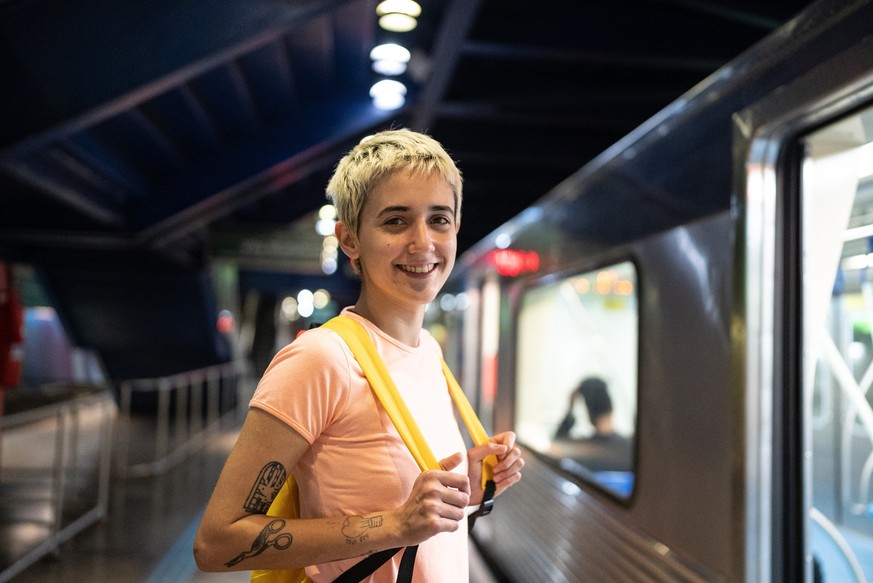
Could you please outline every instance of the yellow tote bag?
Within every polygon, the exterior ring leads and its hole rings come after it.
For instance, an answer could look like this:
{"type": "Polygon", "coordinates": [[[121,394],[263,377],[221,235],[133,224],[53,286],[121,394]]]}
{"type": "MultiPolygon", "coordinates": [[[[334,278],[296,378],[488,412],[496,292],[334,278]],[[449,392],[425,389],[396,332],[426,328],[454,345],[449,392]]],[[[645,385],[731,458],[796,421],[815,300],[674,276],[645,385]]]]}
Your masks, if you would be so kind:
{"type": "MultiPolygon", "coordinates": [[[[268,510],[267,515],[289,519],[299,518],[299,490],[293,475],[289,475],[288,479],[278,493],[268,510]]],[[[306,575],[303,567],[294,569],[270,570],[253,570],[251,577],[251,583],[312,583],[306,575]]]]}
{"type": "MultiPolygon", "coordinates": [[[[430,469],[440,469],[439,463],[430,449],[392,380],[389,373],[365,329],[353,319],[345,316],[337,316],[323,325],[337,332],[347,344],[367,377],[369,383],[422,471],[430,469]]],[[[453,400],[476,445],[488,442],[488,436],[465,395],[444,361],[442,367],[453,400]]],[[[290,519],[299,517],[299,494],[295,478],[291,474],[286,483],[280,490],[269,509],[266,515],[290,519]]],[[[303,568],[278,570],[254,570],[251,577],[251,583],[311,583],[303,568]]],[[[497,463],[496,456],[487,456],[483,463],[482,484],[484,489],[493,476],[493,465],[497,463]]]]}

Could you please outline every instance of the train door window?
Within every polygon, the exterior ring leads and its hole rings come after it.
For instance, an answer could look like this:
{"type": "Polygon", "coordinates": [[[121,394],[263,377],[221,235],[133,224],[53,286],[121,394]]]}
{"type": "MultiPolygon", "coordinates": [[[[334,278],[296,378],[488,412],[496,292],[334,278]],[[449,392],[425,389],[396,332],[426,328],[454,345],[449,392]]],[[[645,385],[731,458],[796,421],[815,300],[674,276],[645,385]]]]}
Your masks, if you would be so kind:
{"type": "Polygon", "coordinates": [[[803,140],[804,157],[801,176],[802,208],[803,336],[804,421],[806,461],[806,521],[808,565],[825,581],[873,581],[873,397],[873,213],[873,107],[811,134],[803,140]]]}
{"type": "Polygon", "coordinates": [[[528,289],[523,295],[519,311],[515,427],[519,440],[527,446],[552,459],[565,470],[622,498],[629,497],[633,489],[634,463],[633,459],[637,402],[638,308],[636,267],[627,261],[528,289]]]}

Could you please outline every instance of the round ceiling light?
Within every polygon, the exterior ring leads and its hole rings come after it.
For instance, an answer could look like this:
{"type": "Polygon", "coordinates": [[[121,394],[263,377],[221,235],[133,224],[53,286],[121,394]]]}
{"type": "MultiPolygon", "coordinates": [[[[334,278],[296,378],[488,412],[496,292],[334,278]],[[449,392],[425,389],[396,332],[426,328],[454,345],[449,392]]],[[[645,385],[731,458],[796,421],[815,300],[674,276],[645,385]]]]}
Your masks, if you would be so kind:
{"type": "Polygon", "coordinates": [[[421,13],[421,8],[419,4],[412,0],[383,0],[376,8],[377,15],[379,16],[379,25],[384,29],[393,32],[407,32],[413,30],[417,25],[417,18],[421,13]]]}
{"type": "Polygon", "coordinates": [[[411,54],[409,50],[402,46],[394,43],[386,43],[377,46],[372,49],[370,53],[370,58],[374,60],[392,60],[405,63],[409,61],[411,57],[411,54]]]}
{"type": "Polygon", "coordinates": [[[407,90],[406,86],[398,81],[386,79],[378,82],[373,85],[370,90],[370,95],[373,100],[374,107],[383,110],[393,110],[402,107],[405,103],[405,97],[407,90]]]}
{"type": "Polygon", "coordinates": [[[405,14],[397,13],[389,13],[380,17],[378,21],[381,28],[388,31],[397,33],[408,32],[417,27],[417,21],[415,18],[405,14]]]}
{"type": "Polygon", "coordinates": [[[403,46],[392,43],[386,43],[375,47],[370,51],[370,56],[373,61],[372,66],[373,70],[380,74],[388,76],[395,76],[404,73],[411,56],[410,51],[403,46]]]}
{"type": "Polygon", "coordinates": [[[372,66],[373,71],[379,74],[387,76],[395,76],[403,74],[406,70],[407,66],[406,63],[390,60],[376,60],[378,61],[373,61],[372,66]]]}
{"type": "Polygon", "coordinates": [[[408,15],[412,17],[418,17],[421,13],[421,8],[419,4],[413,0],[383,0],[376,8],[377,14],[380,16],[390,13],[399,13],[408,15]]]}

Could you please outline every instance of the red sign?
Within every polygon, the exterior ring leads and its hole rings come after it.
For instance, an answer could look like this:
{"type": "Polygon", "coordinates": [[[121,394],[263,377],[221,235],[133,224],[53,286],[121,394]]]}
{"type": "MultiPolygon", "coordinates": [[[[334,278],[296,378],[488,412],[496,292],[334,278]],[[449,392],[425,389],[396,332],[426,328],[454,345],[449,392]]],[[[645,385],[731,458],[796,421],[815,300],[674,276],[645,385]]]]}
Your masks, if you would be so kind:
{"type": "Polygon", "coordinates": [[[524,273],[529,273],[536,272],[539,268],[539,255],[534,251],[524,251],[509,249],[498,249],[489,252],[488,257],[490,262],[502,276],[515,277],[524,273]]]}

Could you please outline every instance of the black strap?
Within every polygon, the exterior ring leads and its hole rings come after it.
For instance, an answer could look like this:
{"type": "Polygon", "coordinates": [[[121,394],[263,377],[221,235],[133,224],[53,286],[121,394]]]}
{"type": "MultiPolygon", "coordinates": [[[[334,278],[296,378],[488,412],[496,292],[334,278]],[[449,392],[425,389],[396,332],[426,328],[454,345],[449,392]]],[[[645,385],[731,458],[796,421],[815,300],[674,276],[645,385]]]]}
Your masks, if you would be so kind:
{"type": "Polygon", "coordinates": [[[373,554],[362,560],[335,579],[333,583],[358,583],[373,573],[380,567],[400,551],[404,547],[399,547],[381,551],[373,554]]]}
{"type": "MultiPolygon", "coordinates": [[[[335,579],[333,583],[358,583],[373,573],[400,551],[404,547],[397,547],[378,552],[360,561],[335,579]]],[[[478,509],[468,517],[468,531],[472,531],[476,518],[490,514],[493,508],[496,486],[493,480],[487,480],[483,495],[483,499],[478,509]]],[[[398,572],[397,583],[411,583],[415,559],[418,548],[418,545],[407,547],[402,556],[398,572]]]]}
{"type": "Polygon", "coordinates": [[[413,573],[416,554],[418,549],[418,545],[407,547],[403,554],[398,572],[397,583],[411,583],[413,573]]]}
{"type": "Polygon", "coordinates": [[[494,501],[493,499],[496,491],[496,486],[493,480],[488,480],[485,485],[485,489],[483,493],[483,499],[478,509],[468,517],[468,532],[471,532],[478,517],[485,516],[492,512],[494,501]]]}
{"type": "MultiPolygon", "coordinates": [[[[404,547],[398,547],[377,552],[360,561],[335,579],[333,583],[358,583],[368,577],[398,553],[404,547]]],[[[397,583],[411,583],[418,545],[406,547],[402,556],[398,572],[397,583]]]]}

